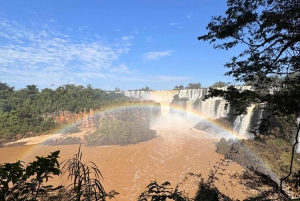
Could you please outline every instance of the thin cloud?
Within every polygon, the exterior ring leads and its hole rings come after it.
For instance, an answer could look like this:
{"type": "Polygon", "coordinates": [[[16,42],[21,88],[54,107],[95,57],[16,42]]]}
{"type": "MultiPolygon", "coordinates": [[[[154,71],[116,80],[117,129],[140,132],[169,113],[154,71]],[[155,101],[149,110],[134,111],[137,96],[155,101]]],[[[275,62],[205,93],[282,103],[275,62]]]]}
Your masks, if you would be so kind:
{"type": "Polygon", "coordinates": [[[58,85],[75,82],[79,80],[87,80],[93,78],[106,78],[112,72],[114,72],[125,73],[131,72],[125,64],[120,66],[117,64],[121,56],[129,51],[130,44],[127,42],[116,42],[106,43],[99,39],[92,40],[88,37],[78,40],[62,33],[48,26],[36,26],[28,28],[21,25],[15,22],[0,19],[0,71],[1,69],[0,81],[12,83],[12,79],[16,83],[35,84],[49,86],[53,83],[58,85]]]}
{"type": "Polygon", "coordinates": [[[188,13],[186,17],[189,18],[193,17],[192,16],[192,13],[188,13]]]}
{"type": "Polygon", "coordinates": [[[111,67],[110,72],[119,73],[125,73],[130,74],[136,72],[134,71],[129,70],[127,66],[124,64],[122,64],[117,67],[113,68],[112,69],[111,67]]]}
{"type": "Polygon", "coordinates": [[[158,60],[162,58],[167,56],[171,56],[173,54],[171,53],[175,51],[171,50],[166,50],[168,51],[153,52],[149,52],[142,55],[144,56],[142,56],[144,61],[158,60]]]}
{"type": "Polygon", "coordinates": [[[146,40],[148,43],[153,41],[154,40],[150,37],[146,37],[146,40]]]}
{"type": "Polygon", "coordinates": [[[183,81],[191,79],[190,77],[176,76],[149,76],[145,77],[122,77],[118,79],[126,81],[140,82],[144,82],[161,83],[165,83],[173,81],[183,81]]]}
{"type": "Polygon", "coordinates": [[[169,24],[172,26],[175,26],[181,24],[179,23],[173,23],[175,22],[169,24]]]}
{"type": "Polygon", "coordinates": [[[131,36],[123,36],[121,39],[125,41],[127,41],[133,39],[133,38],[132,34],[131,36]]]}
{"type": "Polygon", "coordinates": [[[186,80],[190,79],[190,77],[186,77],[178,76],[180,77],[172,76],[156,76],[156,79],[158,79],[165,82],[172,81],[186,80]]]}
{"type": "Polygon", "coordinates": [[[134,29],[132,32],[135,34],[139,34],[139,30],[138,29],[134,29]]]}

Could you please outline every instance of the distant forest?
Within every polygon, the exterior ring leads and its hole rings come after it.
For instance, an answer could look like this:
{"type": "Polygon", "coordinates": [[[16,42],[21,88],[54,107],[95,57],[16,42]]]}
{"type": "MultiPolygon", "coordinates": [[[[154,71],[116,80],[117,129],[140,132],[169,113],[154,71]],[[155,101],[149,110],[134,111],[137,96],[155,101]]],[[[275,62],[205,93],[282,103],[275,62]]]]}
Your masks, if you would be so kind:
{"type": "Polygon", "coordinates": [[[43,115],[60,111],[69,111],[75,113],[81,112],[85,110],[88,111],[91,109],[97,109],[120,102],[125,101],[130,99],[119,93],[108,93],[100,89],[94,88],[90,85],[86,87],[71,84],[60,86],[54,90],[49,88],[39,90],[36,85],[27,85],[26,88],[16,90],[14,87],[12,87],[5,83],[0,82],[0,139],[13,139],[20,135],[23,137],[29,134],[41,133],[45,133],[57,127],[59,125],[54,122],[52,118],[43,118],[43,115]]]}

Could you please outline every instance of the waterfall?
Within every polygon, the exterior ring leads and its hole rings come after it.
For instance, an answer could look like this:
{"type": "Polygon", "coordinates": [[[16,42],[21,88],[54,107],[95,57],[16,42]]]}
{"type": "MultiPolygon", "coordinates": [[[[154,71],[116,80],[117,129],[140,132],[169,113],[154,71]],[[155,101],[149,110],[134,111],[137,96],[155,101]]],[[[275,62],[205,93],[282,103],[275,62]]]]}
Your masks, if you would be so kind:
{"type": "MultiPolygon", "coordinates": [[[[227,117],[230,110],[229,106],[226,110],[224,109],[226,101],[221,98],[216,97],[208,99],[203,101],[204,96],[208,93],[208,88],[203,88],[201,89],[193,89],[177,90],[145,91],[125,91],[124,94],[129,97],[138,98],[142,100],[153,100],[162,104],[168,105],[171,103],[174,96],[178,95],[179,99],[178,104],[186,107],[186,110],[193,110],[199,112],[203,117],[208,118],[215,119],[227,117]],[[181,101],[184,97],[185,101],[181,101]]],[[[247,115],[241,115],[236,117],[233,124],[233,130],[242,138],[252,138],[253,134],[249,134],[248,129],[252,126],[258,123],[262,116],[262,110],[259,110],[258,117],[255,113],[256,118],[253,118],[254,110],[255,106],[251,105],[248,109],[247,115]]],[[[169,110],[162,107],[162,115],[165,115],[169,113],[169,110]]],[[[244,90],[245,86],[237,88],[240,90],[244,90]]],[[[249,87],[245,87],[248,89],[249,87]]]]}
{"type": "Polygon", "coordinates": [[[248,134],[248,132],[249,126],[250,128],[251,119],[253,115],[253,110],[255,106],[256,105],[250,105],[252,106],[248,107],[248,111],[246,115],[243,115],[237,116],[234,122],[233,126],[233,130],[242,138],[250,138],[253,137],[248,134]]]}

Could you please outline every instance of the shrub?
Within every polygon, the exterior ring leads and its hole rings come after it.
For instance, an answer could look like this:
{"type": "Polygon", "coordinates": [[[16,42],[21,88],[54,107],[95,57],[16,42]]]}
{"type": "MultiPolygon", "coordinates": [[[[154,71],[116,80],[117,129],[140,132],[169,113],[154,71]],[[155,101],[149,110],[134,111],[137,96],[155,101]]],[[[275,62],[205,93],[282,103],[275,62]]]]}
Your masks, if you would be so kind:
{"type": "Polygon", "coordinates": [[[101,128],[89,135],[85,136],[85,140],[87,144],[92,146],[95,145],[111,145],[115,144],[124,145],[139,143],[140,142],[149,140],[155,137],[156,137],[156,132],[153,130],[149,129],[147,124],[146,123],[136,122],[132,122],[117,120],[109,122],[104,122],[101,128]]]}
{"type": "Polygon", "coordinates": [[[61,188],[61,185],[55,188],[51,185],[43,185],[54,175],[58,175],[61,173],[59,168],[59,164],[57,159],[60,151],[56,151],[45,157],[40,157],[36,156],[37,160],[30,163],[25,167],[23,162],[19,161],[15,163],[5,163],[4,165],[0,165],[0,200],[25,200],[23,201],[32,200],[38,200],[42,197],[46,195],[50,192],[61,188]]]}

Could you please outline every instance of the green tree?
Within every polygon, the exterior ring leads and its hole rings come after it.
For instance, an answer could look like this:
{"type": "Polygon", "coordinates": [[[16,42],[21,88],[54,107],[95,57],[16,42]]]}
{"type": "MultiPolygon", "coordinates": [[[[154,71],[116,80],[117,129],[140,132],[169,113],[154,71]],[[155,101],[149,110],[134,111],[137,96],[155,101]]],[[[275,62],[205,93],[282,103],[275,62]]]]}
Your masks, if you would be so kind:
{"type": "Polygon", "coordinates": [[[175,85],[174,90],[183,90],[184,88],[184,86],[182,85],[178,85],[180,86],[176,86],[175,85]]]}
{"type": "MultiPolygon", "coordinates": [[[[211,89],[209,97],[220,96],[226,99],[230,105],[234,107],[237,114],[243,114],[247,113],[247,107],[252,103],[268,103],[268,116],[259,124],[259,132],[265,132],[270,125],[270,119],[276,117],[282,117],[289,116],[297,129],[295,136],[295,143],[293,147],[293,154],[298,141],[299,127],[296,123],[295,119],[300,113],[300,52],[300,1],[280,0],[273,1],[267,0],[227,0],[228,7],[225,16],[214,16],[207,27],[208,33],[199,37],[198,40],[208,41],[214,44],[214,48],[227,50],[241,44],[245,49],[238,55],[233,56],[230,62],[225,63],[225,67],[231,69],[225,74],[234,77],[237,82],[255,82],[252,86],[252,90],[245,90],[241,91],[233,86],[229,86],[226,91],[211,89]],[[216,44],[216,42],[223,40],[222,43],[216,44]],[[267,90],[270,93],[260,93],[267,90]]],[[[292,156],[290,171],[289,176],[292,172],[293,157],[292,156]]]]}
{"type": "Polygon", "coordinates": [[[61,86],[54,90],[46,88],[39,91],[36,85],[27,85],[25,89],[14,90],[14,87],[10,87],[5,83],[0,83],[0,138],[4,138],[9,139],[18,137],[22,137],[26,135],[31,135],[44,133],[56,127],[57,125],[51,117],[53,113],[65,111],[76,113],[84,111],[88,111],[91,109],[100,109],[102,106],[123,102],[129,98],[120,93],[107,93],[100,89],[93,89],[91,85],[87,85],[86,88],[80,85],[69,84],[61,86]]]}
{"type": "Polygon", "coordinates": [[[146,88],[142,88],[139,90],[144,91],[149,91],[153,89],[151,89],[147,86],[144,87],[146,88]]]}
{"type": "Polygon", "coordinates": [[[200,89],[201,88],[201,84],[199,82],[197,83],[190,83],[184,88],[187,89],[200,89]]]}
{"type": "Polygon", "coordinates": [[[227,83],[219,81],[215,83],[210,87],[214,88],[218,88],[225,87],[227,86],[227,83]]]}

